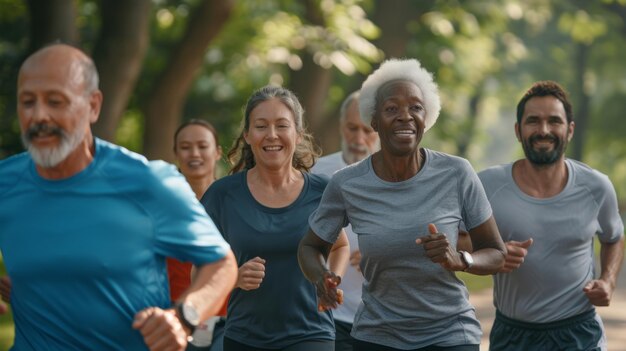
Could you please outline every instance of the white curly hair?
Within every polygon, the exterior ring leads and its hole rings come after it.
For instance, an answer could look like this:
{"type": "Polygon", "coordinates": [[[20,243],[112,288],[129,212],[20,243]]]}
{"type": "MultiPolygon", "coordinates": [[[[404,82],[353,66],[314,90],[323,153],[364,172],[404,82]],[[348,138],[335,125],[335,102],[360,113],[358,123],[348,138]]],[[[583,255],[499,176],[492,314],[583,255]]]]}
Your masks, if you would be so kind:
{"type": "Polygon", "coordinates": [[[428,131],[435,123],[439,115],[441,107],[437,84],[433,80],[432,74],[422,67],[419,61],[415,59],[389,59],[382,63],[378,69],[368,76],[362,85],[359,98],[359,109],[360,115],[364,122],[369,125],[376,111],[376,99],[378,91],[385,83],[396,80],[403,80],[415,83],[420,89],[423,95],[425,112],[425,131],[428,131]]]}

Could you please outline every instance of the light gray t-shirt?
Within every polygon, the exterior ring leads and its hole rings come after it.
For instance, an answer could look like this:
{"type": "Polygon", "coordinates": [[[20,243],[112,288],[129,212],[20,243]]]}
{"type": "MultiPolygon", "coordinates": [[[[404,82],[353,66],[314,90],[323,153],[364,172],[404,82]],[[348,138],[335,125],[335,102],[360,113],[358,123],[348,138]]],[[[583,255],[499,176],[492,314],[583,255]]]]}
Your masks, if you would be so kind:
{"type": "Polygon", "coordinates": [[[607,176],[579,162],[567,159],[566,164],[568,168],[569,178],[563,191],[554,197],[543,199],[534,198],[522,192],[512,178],[512,163],[490,168],[478,173],[494,211],[494,217],[504,241],[524,241],[531,237],[535,240],[520,268],[510,273],[502,273],[494,276],[494,304],[505,316],[526,322],[543,323],[564,319],[594,309],[583,291],[584,285],[594,278],[593,237],[597,232],[600,241],[607,243],[615,242],[623,235],[624,227],[618,212],[615,190],[607,176]]]}
{"type": "Polygon", "coordinates": [[[362,301],[354,321],[352,336],[361,340],[400,349],[412,349],[432,345],[449,346],[480,343],[481,329],[469,302],[467,289],[455,274],[430,261],[421,245],[415,244],[415,239],[428,234],[428,223],[434,223],[440,232],[446,233],[452,246],[456,247],[459,225],[462,220],[471,229],[485,222],[491,215],[491,209],[479,180],[468,161],[461,158],[426,149],[426,157],[423,167],[413,178],[400,182],[387,182],[380,179],[373,170],[370,157],[359,163],[345,168],[335,173],[325,191],[318,209],[310,216],[309,223],[313,231],[326,242],[335,242],[340,229],[350,223],[357,237],[362,256],[361,267],[364,277],[362,301]]]}
{"type": "MultiPolygon", "coordinates": [[[[342,277],[340,288],[344,291],[344,302],[333,311],[333,315],[334,319],[343,322],[352,324],[359,305],[361,301],[361,290],[364,279],[362,273],[356,270],[350,263],[346,268],[346,272],[342,277]]],[[[348,166],[344,160],[341,151],[320,158],[312,169],[312,173],[321,174],[331,177],[337,171],[348,166]]],[[[351,253],[359,249],[357,237],[349,224],[345,229],[349,243],[351,253]]]]}

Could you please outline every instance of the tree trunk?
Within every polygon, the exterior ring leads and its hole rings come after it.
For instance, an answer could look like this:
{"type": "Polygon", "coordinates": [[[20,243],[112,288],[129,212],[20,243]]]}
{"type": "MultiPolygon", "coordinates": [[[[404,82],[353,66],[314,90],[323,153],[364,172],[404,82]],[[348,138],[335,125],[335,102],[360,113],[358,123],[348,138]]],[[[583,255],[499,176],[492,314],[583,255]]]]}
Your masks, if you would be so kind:
{"type": "Polygon", "coordinates": [[[211,0],[204,0],[193,10],[185,34],[174,50],[165,69],[157,79],[153,89],[142,107],[145,119],[144,154],[150,159],[158,158],[172,161],[171,140],[174,132],[180,122],[184,101],[197,72],[202,65],[204,54],[210,42],[222,29],[229,17],[234,4],[234,0],[215,1],[211,0]]]}
{"type": "Polygon", "coordinates": [[[468,150],[473,140],[476,133],[476,125],[478,117],[478,107],[483,95],[482,85],[476,88],[474,95],[470,99],[468,109],[468,114],[467,118],[464,122],[465,127],[463,131],[460,132],[458,136],[457,149],[457,155],[467,159],[468,150]]]}
{"type": "Polygon", "coordinates": [[[373,43],[385,53],[385,59],[406,57],[407,46],[411,36],[407,28],[410,21],[414,20],[417,21],[420,14],[416,7],[417,5],[411,1],[401,0],[377,0],[372,19],[375,24],[381,28],[382,35],[373,43]]]}
{"type": "Polygon", "coordinates": [[[303,62],[303,66],[301,70],[292,72],[290,76],[290,89],[297,95],[300,102],[305,110],[305,117],[308,123],[308,130],[315,136],[315,140],[325,149],[327,134],[325,130],[328,126],[324,117],[324,109],[328,95],[328,91],[332,80],[332,73],[330,69],[326,69],[314,63],[311,54],[306,53],[301,56],[303,62]]]}
{"type": "MultiPolygon", "coordinates": [[[[132,0],[123,2],[107,1],[101,1],[102,24],[101,36],[94,50],[93,57],[100,74],[101,82],[100,86],[105,97],[100,120],[94,127],[94,131],[98,136],[110,140],[114,140],[115,130],[134,87],[135,82],[140,70],[149,39],[148,28],[151,4],[149,0],[132,0]]],[[[56,40],[76,46],[78,42],[78,32],[75,25],[76,9],[74,0],[52,0],[48,1],[34,0],[29,0],[29,6],[31,14],[32,32],[31,51],[56,40]]]]}
{"type": "Polygon", "coordinates": [[[94,48],[93,57],[100,75],[100,88],[104,96],[102,110],[98,121],[93,128],[95,135],[110,141],[114,141],[116,129],[125,110],[140,72],[149,42],[149,23],[152,4],[150,0],[128,0],[126,1],[101,1],[101,10],[102,26],[99,39],[94,48]]]}
{"type": "MultiPolygon", "coordinates": [[[[323,68],[314,62],[312,54],[308,52],[304,52],[301,56],[303,63],[302,68],[297,71],[292,71],[290,75],[290,84],[289,88],[297,95],[300,102],[305,110],[305,117],[308,123],[308,129],[315,137],[315,139],[324,149],[326,144],[326,138],[329,134],[325,132],[327,125],[324,115],[326,102],[329,88],[332,82],[332,70],[323,68]]],[[[304,17],[309,23],[319,26],[324,26],[324,19],[320,11],[319,6],[316,1],[308,0],[305,3],[305,13],[304,17]]]]}
{"type": "Polygon", "coordinates": [[[584,143],[586,139],[588,125],[590,112],[590,98],[585,89],[585,73],[587,69],[587,64],[590,50],[589,49],[589,45],[582,43],[578,43],[576,50],[576,59],[575,66],[576,78],[574,86],[577,91],[577,105],[574,110],[574,120],[576,125],[573,139],[573,143],[570,155],[571,158],[582,161],[584,154],[584,143]]]}
{"type": "MultiPolygon", "coordinates": [[[[79,36],[75,26],[75,18],[76,10],[74,0],[27,0],[30,29],[28,47],[25,52],[14,55],[7,54],[13,45],[22,47],[16,43],[7,43],[7,51],[0,60],[0,67],[3,71],[0,81],[0,95],[7,98],[0,102],[0,149],[0,159],[19,152],[23,151],[16,121],[16,85],[19,68],[26,57],[46,44],[57,41],[73,45],[77,44],[79,36]]],[[[10,9],[2,9],[1,11],[10,11],[10,9]]]]}
{"type": "Polygon", "coordinates": [[[28,5],[30,16],[31,39],[28,53],[30,54],[45,45],[56,41],[75,46],[78,44],[79,34],[75,24],[76,18],[76,12],[75,1],[71,0],[28,0],[28,5]]]}

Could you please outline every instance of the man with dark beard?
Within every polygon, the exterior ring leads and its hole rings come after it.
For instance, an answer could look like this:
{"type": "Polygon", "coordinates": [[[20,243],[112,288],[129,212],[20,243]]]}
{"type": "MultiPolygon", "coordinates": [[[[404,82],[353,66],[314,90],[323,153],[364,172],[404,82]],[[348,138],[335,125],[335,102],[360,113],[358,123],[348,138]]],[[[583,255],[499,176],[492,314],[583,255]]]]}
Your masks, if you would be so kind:
{"type": "Polygon", "coordinates": [[[92,60],[81,51],[68,45],[56,44],[40,49],[25,60],[18,73],[17,110],[24,145],[28,151],[0,161],[0,247],[11,282],[10,298],[15,324],[14,350],[184,350],[189,336],[198,322],[216,313],[235,282],[237,269],[232,251],[195,197],[188,184],[173,166],[161,161],[148,162],[144,157],[93,136],[90,127],[98,118],[103,98],[98,86],[98,73],[92,60]],[[197,264],[198,272],[189,289],[180,296],[176,309],[170,303],[165,258],[170,256],[197,264]]]}
{"type": "Polygon", "coordinates": [[[565,91],[555,81],[536,82],[525,94],[517,106],[516,136],[522,145],[526,158],[511,163],[490,168],[479,174],[494,212],[495,219],[508,251],[504,268],[494,276],[494,303],[497,309],[495,321],[490,336],[490,350],[606,350],[606,341],[602,323],[593,306],[609,306],[623,257],[624,227],[619,215],[615,191],[608,177],[584,164],[564,157],[564,152],[574,133],[572,108],[565,91]],[[601,247],[601,272],[599,278],[594,275],[593,237],[597,234],[601,247]]]}

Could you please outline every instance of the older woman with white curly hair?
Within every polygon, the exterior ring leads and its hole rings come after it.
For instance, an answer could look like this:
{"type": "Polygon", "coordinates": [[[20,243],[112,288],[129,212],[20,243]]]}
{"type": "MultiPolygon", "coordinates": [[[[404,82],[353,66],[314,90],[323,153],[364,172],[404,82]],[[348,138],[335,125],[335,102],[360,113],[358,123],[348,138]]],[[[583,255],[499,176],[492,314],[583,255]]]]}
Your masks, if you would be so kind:
{"type": "Polygon", "coordinates": [[[424,133],[433,126],[439,116],[440,102],[437,86],[431,75],[416,59],[386,61],[363,83],[359,102],[360,114],[380,134],[381,150],[359,163],[335,173],[324,193],[321,203],[309,219],[310,231],[300,242],[299,259],[302,270],[310,281],[317,283],[320,305],[330,307],[335,306],[337,285],[328,280],[326,284],[320,284],[329,274],[324,260],[342,227],[350,224],[358,236],[362,257],[360,266],[365,278],[362,301],[356,316],[351,335],[357,340],[354,350],[478,350],[481,336],[480,325],[468,300],[468,292],[463,282],[455,276],[456,270],[483,275],[497,273],[504,261],[505,249],[492,215],[492,211],[479,179],[467,160],[421,147],[420,142],[424,133]],[[461,223],[468,229],[474,248],[473,254],[457,251],[458,228],[461,223]]]}

